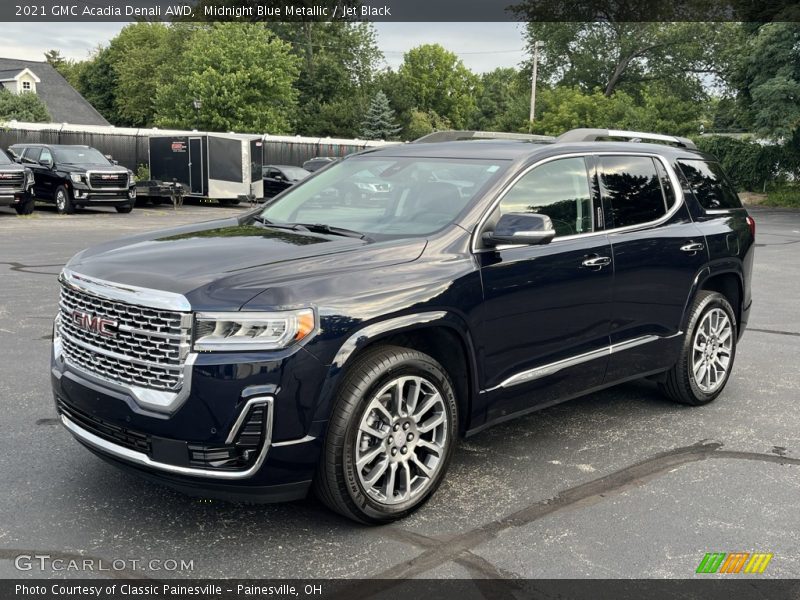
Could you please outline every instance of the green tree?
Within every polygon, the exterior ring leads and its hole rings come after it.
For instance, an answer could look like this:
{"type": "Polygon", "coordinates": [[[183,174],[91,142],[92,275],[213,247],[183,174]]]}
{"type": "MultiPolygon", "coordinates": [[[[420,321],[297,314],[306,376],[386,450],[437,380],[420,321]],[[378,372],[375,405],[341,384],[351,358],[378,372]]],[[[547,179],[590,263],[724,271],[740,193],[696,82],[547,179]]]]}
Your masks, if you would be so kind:
{"type": "Polygon", "coordinates": [[[117,120],[115,124],[137,127],[153,126],[155,120],[155,99],[159,86],[171,76],[172,60],[175,51],[170,40],[181,39],[165,25],[161,23],[140,22],[126,26],[111,42],[109,46],[110,59],[116,79],[114,98],[117,120]]]}
{"type": "Polygon", "coordinates": [[[477,109],[473,125],[474,129],[496,131],[520,131],[527,130],[529,113],[530,97],[530,81],[520,72],[512,68],[498,68],[481,75],[477,96],[477,109]]]}
{"type": "Polygon", "coordinates": [[[387,140],[391,139],[399,132],[400,128],[397,124],[395,118],[395,111],[391,108],[387,95],[380,89],[375,95],[370,105],[365,118],[362,129],[362,135],[365,139],[372,140],[387,140]]]}
{"type": "Polygon", "coordinates": [[[741,57],[734,83],[738,88],[744,107],[745,119],[757,133],[776,139],[790,140],[800,145],[800,23],[769,23],[758,27],[752,34],[741,52],[741,57]]]}
{"type": "Polygon", "coordinates": [[[46,107],[39,97],[33,93],[14,94],[0,87],[0,122],[15,120],[26,122],[49,122],[51,119],[46,107]]]}
{"type": "Polygon", "coordinates": [[[530,22],[527,27],[527,37],[530,48],[536,42],[541,42],[540,71],[543,80],[555,84],[576,86],[586,93],[600,88],[608,98],[618,89],[636,96],[647,83],[658,80],[667,85],[674,95],[695,99],[703,95],[703,78],[716,76],[723,77],[727,70],[731,52],[741,40],[739,24],[729,23],[615,22],[613,13],[606,22],[560,22],[556,23],[530,22]]]}
{"type": "Polygon", "coordinates": [[[399,84],[405,88],[414,109],[424,112],[432,111],[449,121],[454,128],[463,129],[472,119],[476,110],[475,92],[478,84],[478,77],[471,72],[456,55],[437,44],[427,44],[412,49],[404,55],[404,60],[398,71],[399,84]]]}
{"type": "Polygon", "coordinates": [[[296,85],[299,94],[298,103],[297,132],[307,135],[354,137],[359,136],[363,117],[367,109],[373,92],[375,72],[384,55],[378,50],[374,27],[369,23],[352,23],[344,21],[331,22],[270,23],[266,26],[280,38],[291,45],[293,54],[302,61],[296,85]]]}
{"type": "Polygon", "coordinates": [[[257,24],[215,23],[197,29],[186,42],[185,50],[175,63],[175,76],[158,88],[155,104],[157,125],[168,127],[195,127],[212,131],[230,131],[280,133],[290,133],[296,110],[297,92],[293,86],[299,73],[299,59],[292,54],[290,46],[257,24]],[[198,98],[202,104],[201,110],[195,110],[192,102],[198,98]]]}
{"type": "Polygon", "coordinates": [[[80,65],[77,69],[74,86],[95,109],[112,124],[120,122],[117,112],[116,103],[117,78],[114,68],[112,52],[107,48],[98,47],[91,58],[80,65]]]}
{"type": "Polygon", "coordinates": [[[452,125],[447,119],[440,116],[433,111],[428,111],[412,110],[409,116],[409,120],[404,132],[405,139],[410,140],[414,140],[430,133],[437,131],[452,129],[452,125]]]}

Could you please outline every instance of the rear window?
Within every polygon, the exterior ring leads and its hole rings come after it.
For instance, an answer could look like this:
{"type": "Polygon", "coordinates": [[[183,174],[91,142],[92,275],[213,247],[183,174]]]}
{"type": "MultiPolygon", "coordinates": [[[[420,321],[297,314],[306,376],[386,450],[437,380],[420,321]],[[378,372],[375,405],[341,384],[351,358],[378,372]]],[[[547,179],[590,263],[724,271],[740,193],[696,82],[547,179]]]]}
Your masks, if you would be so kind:
{"type": "Polygon", "coordinates": [[[686,159],[678,161],[682,172],[688,181],[690,187],[701,206],[705,209],[734,209],[743,207],[733,186],[725,175],[719,163],[700,160],[692,160],[686,159]]]}
{"type": "Polygon", "coordinates": [[[662,181],[653,158],[640,156],[602,156],[598,162],[602,192],[611,216],[611,227],[616,228],[642,224],[654,221],[665,215],[667,211],[667,204],[662,187],[662,181]]]}

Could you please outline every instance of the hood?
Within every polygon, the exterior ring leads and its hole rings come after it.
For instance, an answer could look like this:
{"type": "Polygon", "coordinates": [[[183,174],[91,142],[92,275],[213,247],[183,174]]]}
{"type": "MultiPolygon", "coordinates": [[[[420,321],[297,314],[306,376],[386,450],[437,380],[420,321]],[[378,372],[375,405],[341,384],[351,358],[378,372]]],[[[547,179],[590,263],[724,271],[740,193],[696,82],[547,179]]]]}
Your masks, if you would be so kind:
{"type": "Polygon", "coordinates": [[[405,240],[375,243],[358,239],[264,227],[248,218],[208,222],[115,241],[85,250],[74,257],[66,266],[77,273],[117,283],[184,294],[195,310],[236,310],[274,284],[320,276],[333,276],[337,273],[357,269],[366,269],[412,261],[419,257],[426,244],[424,239],[405,240]]]}
{"type": "Polygon", "coordinates": [[[11,163],[7,164],[3,163],[0,166],[0,173],[19,173],[25,171],[25,167],[17,163],[11,163]]]}
{"type": "Polygon", "coordinates": [[[128,169],[120,165],[112,165],[97,163],[83,163],[79,164],[73,163],[58,163],[58,169],[65,171],[78,171],[82,172],[89,171],[118,173],[130,171],[128,169]]]}

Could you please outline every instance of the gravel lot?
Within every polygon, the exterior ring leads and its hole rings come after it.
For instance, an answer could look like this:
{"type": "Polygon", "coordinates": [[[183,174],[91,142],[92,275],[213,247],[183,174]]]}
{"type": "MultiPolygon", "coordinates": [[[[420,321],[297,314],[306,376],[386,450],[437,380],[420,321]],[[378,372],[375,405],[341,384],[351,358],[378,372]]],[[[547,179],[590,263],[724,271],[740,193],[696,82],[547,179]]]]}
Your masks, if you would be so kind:
{"type": "Polygon", "coordinates": [[[752,209],[758,226],[753,309],[749,330],[740,345],[733,377],[721,399],[706,407],[689,408],[668,403],[648,383],[633,383],[557,406],[487,431],[462,443],[443,486],[428,505],[404,522],[381,528],[360,527],[328,512],[314,499],[283,505],[252,506],[198,501],[117,471],[87,452],[56,422],[49,386],[48,360],[50,331],[58,297],[57,273],[71,255],[86,246],[132,233],[235,214],[243,208],[189,204],[176,212],[167,207],[137,209],[130,216],[99,208],[64,217],[43,206],[31,217],[19,218],[10,210],[0,209],[0,493],[0,577],[51,576],[53,572],[16,572],[13,557],[26,553],[141,561],[138,567],[97,575],[135,577],[519,577],[542,578],[691,577],[705,552],[771,552],[775,555],[764,576],[800,578],[798,545],[800,481],[800,261],[800,212],[752,209]],[[146,564],[153,559],[193,561],[193,569],[165,572],[146,564]]]}

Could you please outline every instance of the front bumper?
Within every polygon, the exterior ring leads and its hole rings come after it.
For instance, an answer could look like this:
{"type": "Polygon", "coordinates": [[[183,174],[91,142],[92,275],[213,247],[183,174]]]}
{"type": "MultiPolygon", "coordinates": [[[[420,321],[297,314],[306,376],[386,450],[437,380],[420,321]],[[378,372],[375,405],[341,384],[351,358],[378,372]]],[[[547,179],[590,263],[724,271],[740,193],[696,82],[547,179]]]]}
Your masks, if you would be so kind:
{"type": "Polygon", "coordinates": [[[314,413],[315,391],[321,385],[325,370],[319,361],[301,348],[267,360],[261,355],[207,353],[197,356],[189,368],[192,372],[185,400],[173,415],[157,413],[139,405],[134,394],[111,382],[105,382],[66,362],[54,346],[51,369],[53,391],[61,423],[79,442],[108,462],[190,494],[227,499],[262,502],[281,501],[305,496],[318,462],[326,422],[311,422],[307,420],[314,413]],[[199,447],[215,449],[232,444],[250,410],[256,403],[265,406],[266,422],[263,438],[255,453],[255,460],[243,469],[222,469],[198,467],[192,458],[199,447]]]}
{"type": "Polygon", "coordinates": [[[73,183],[72,188],[72,193],[74,201],[80,203],[93,203],[110,205],[119,204],[126,204],[136,199],[136,186],[124,189],[104,190],[100,190],[92,189],[87,186],[73,183]]]}
{"type": "Polygon", "coordinates": [[[0,206],[17,206],[27,198],[27,194],[26,190],[21,188],[17,189],[10,189],[4,188],[0,193],[0,206]]]}

